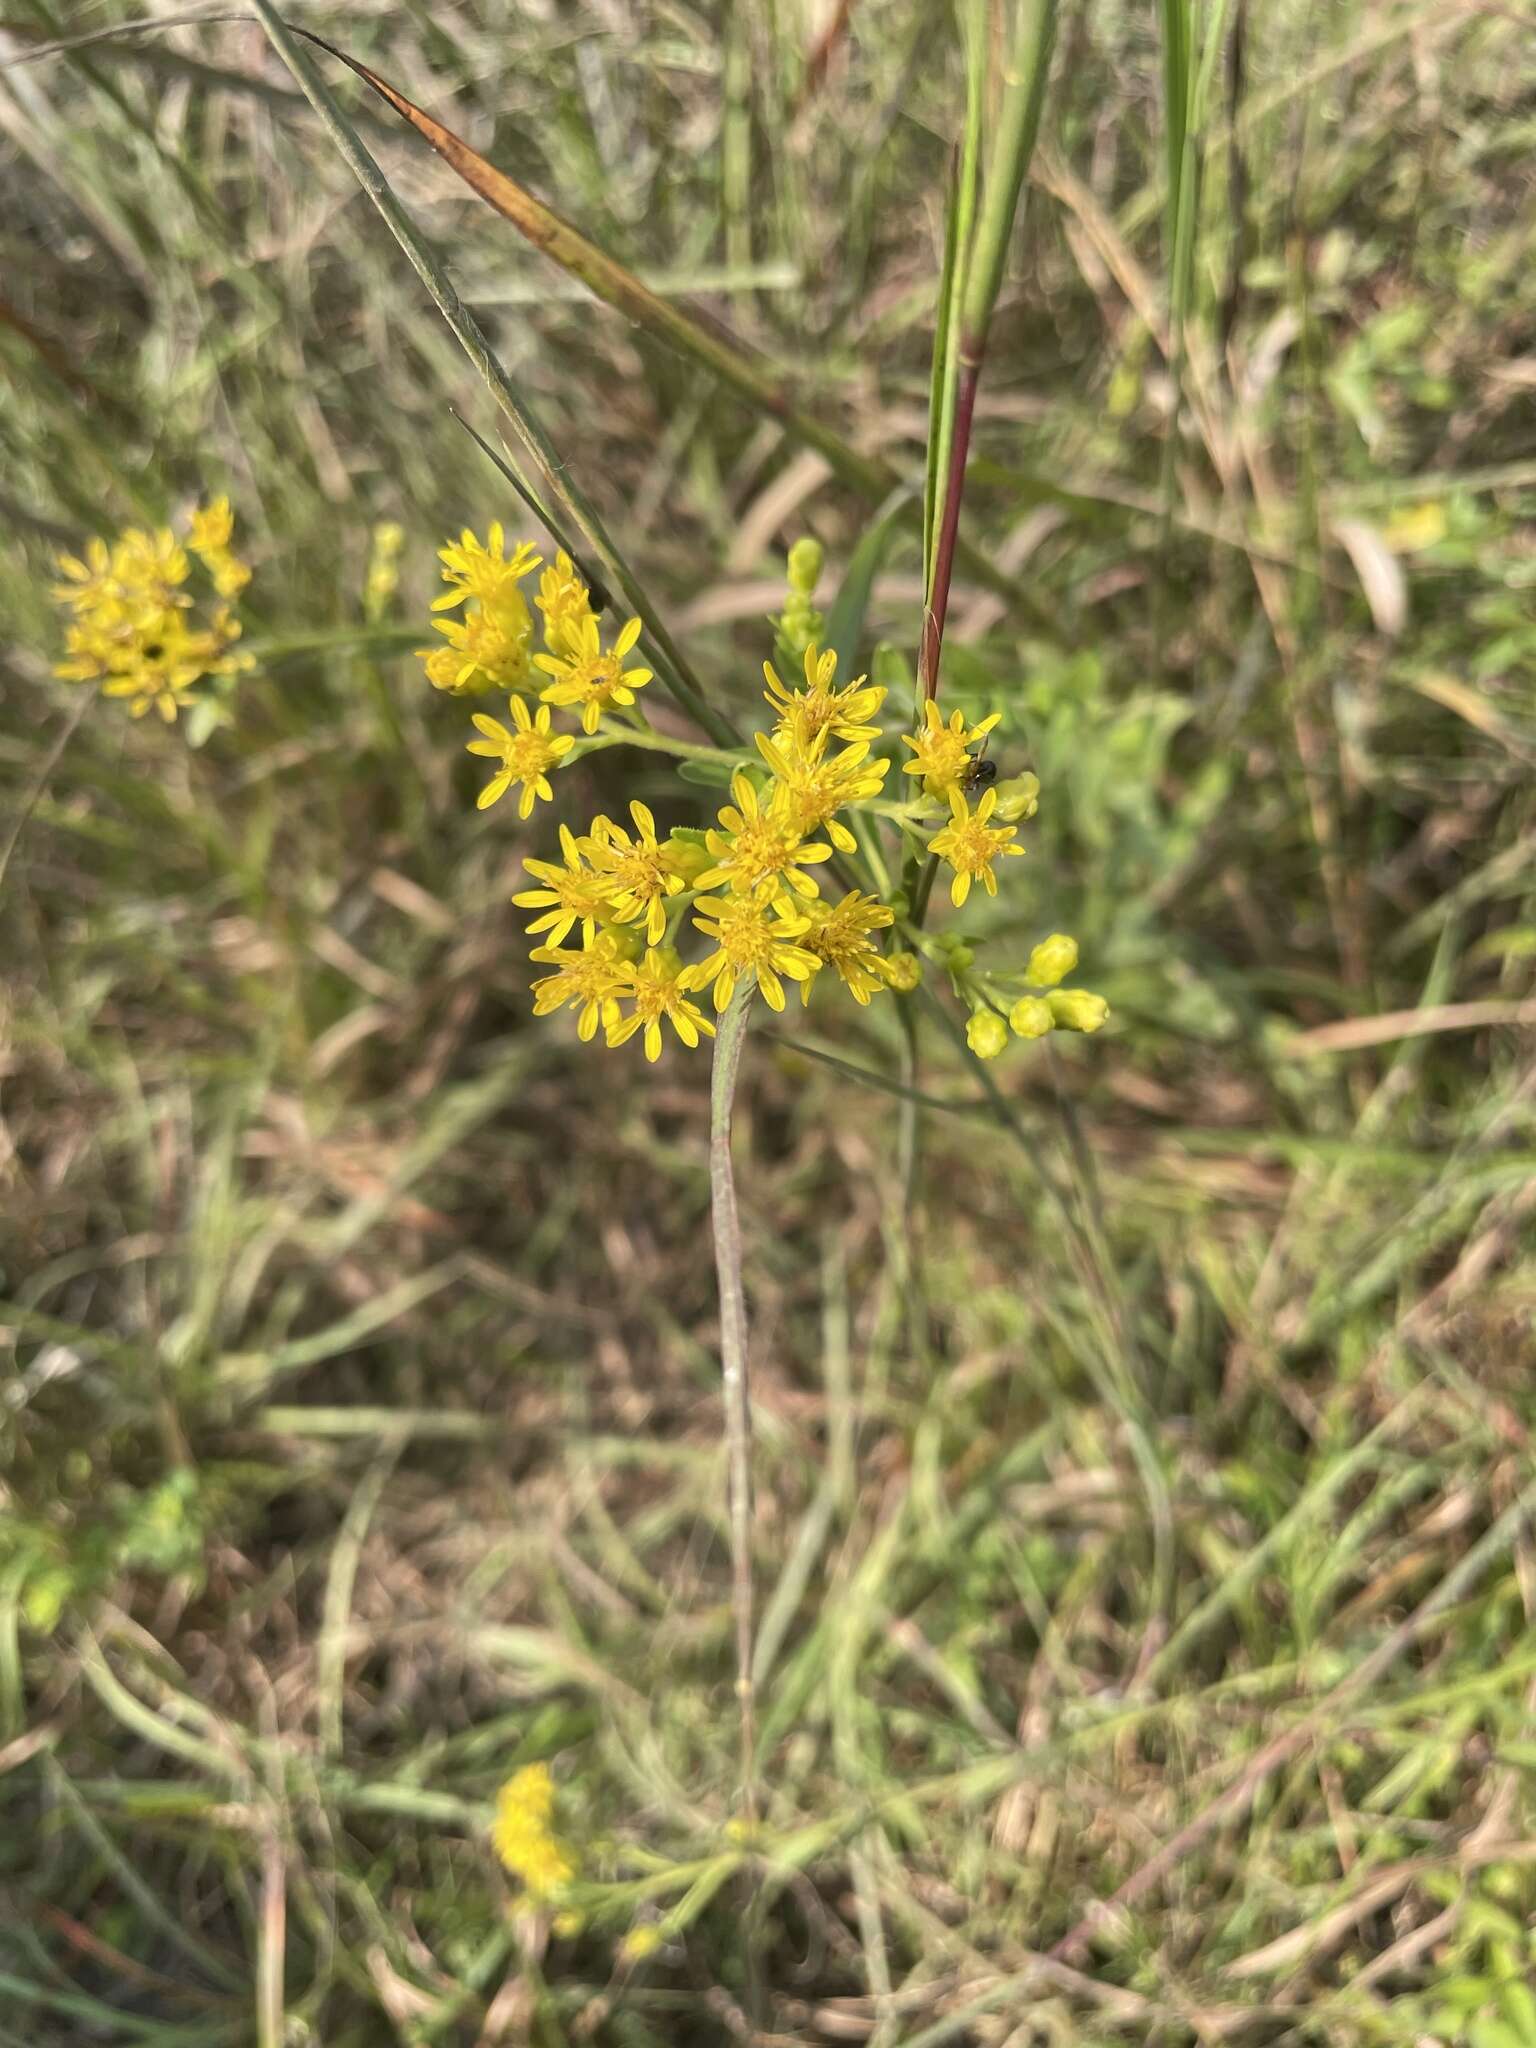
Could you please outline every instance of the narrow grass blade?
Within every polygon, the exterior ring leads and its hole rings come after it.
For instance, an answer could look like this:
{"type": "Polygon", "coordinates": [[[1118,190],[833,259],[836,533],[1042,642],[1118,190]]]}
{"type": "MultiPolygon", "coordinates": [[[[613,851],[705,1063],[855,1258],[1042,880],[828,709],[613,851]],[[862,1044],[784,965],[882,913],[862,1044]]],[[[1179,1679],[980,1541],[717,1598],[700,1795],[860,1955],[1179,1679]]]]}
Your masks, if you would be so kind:
{"type": "Polygon", "coordinates": [[[679,702],[717,741],[728,743],[735,737],[727,721],[707,702],[704,691],[592,505],[573,480],[539,421],[519,396],[478,323],[466,307],[310,59],[269,0],[253,0],[264,27],[342,155],[394,235],[513,430],[550,500],[586,538],[648,631],[661,676],[679,702]]]}

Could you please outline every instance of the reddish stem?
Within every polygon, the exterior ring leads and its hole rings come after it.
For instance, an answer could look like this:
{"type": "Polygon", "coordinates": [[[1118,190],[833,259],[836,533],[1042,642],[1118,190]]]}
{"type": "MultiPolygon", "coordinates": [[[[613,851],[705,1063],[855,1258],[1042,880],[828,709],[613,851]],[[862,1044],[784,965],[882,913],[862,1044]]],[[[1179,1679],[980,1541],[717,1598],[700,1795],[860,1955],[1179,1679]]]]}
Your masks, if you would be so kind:
{"type": "Polygon", "coordinates": [[[919,673],[925,699],[934,700],[937,695],[941,648],[951,585],[965,475],[984,344],[963,344],[957,390],[955,419],[942,519],[935,556],[932,598],[925,615],[919,663],[919,673]]]}

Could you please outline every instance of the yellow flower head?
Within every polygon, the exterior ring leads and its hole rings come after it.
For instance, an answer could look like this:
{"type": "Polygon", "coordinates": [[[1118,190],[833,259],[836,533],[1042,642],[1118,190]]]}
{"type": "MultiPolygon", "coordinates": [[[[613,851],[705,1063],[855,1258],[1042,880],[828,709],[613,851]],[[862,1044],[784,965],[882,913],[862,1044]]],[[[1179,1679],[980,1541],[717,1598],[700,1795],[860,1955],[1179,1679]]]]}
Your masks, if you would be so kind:
{"type": "Polygon", "coordinates": [[[444,649],[416,649],[432,685],[453,695],[475,696],[498,688],[514,694],[524,690],[528,681],[531,620],[520,594],[514,590],[493,609],[479,604],[469,605],[462,620],[439,618],[432,623],[448,642],[444,649]]]}
{"type": "Polygon", "coordinates": [[[644,667],[626,671],[622,664],[640,636],[641,621],[632,618],[620,631],[610,651],[603,652],[597,621],[590,614],[568,632],[563,641],[568,655],[541,654],[534,657],[536,666],[555,679],[540,693],[546,703],[580,708],[582,730],[589,735],[596,733],[602,713],[616,705],[628,705],[634,702],[634,692],[650,681],[653,673],[644,667]]]}
{"type": "Polygon", "coordinates": [[[1048,1034],[1054,1027],[1055,1021],[1048,1001],[1043,997],[1027,995],[1018,999],[1009,1010],[1009,1024],[1014,1033],[1023,1038],[1033,1040],[1048,1034]]]}
{"type": "MultiPolygon", "coordinates": [[[[870,933],[893,924],[894,914],[889,906],[850,890],[836,906],[813,901],[802,906],[809,923],[797,943],[815,955],[819,963],[832,966],[856,1001],[863,1006],[888,986],[881,956],[870,933]]],[[[810,984],[808,980],[801,985],[802,1001],[808,1001],[810,984]]]]}
{"type": "Polygon", "coordinates": [[[764,695],[777,716],[779,732],[793,737],[801,746],[809,746],[825,732],[850,742],[873,740],[879,736],[879,727],[871,722],[885,700],[885,688],[867,685],[862,675],[840,690],[835,687],[836,652],[820,653],[813,643],[804,652],[805,690],[787,688],[769,663],[763,663],[768,688],[764,695]]]}
{"type": "Polygon", "coordinates": [[[518,814],[524,820],[532,813],[536,799],[550,800],[553,794],[547,772],[558,764],[576,743],[571,736],[551,734],[551,713],[543,704],[532,717],[523,699],[514,696],[509,702],[516,730],[510,731],[498,721],[483,714],[474,714],[472,722],[483,737],[467,744],[468,752],[498,760],[501,764],[496,774],[480,793],[476,803],[481,810],[496,802],[516,780],[521,786],[518,814]]]}
{"type": "Polygon", "coordinates": [[[831,843],[844,854],[858,851],[855,837],[834,815],[839,809],[879,794],[890,765],[886,760],[869,761],[869,741],[858,741],[829,756],[826,750],[826,729],[810,744],[802,744],[789,729],[784,728],[772,739],[758,732],[755,744],[775,779],[775,800],[792,825],[803,835],[825,826],[831,843]]]}
{"type": "Polygon", "coordinates": [[[558,1896],[576,1877],[578,1868],[574,1852],[553,1831],[555,1788],[547,1763],[536,1763],[516,1772],[499,1790],[491,1833],[492,1845],[505,1868],[522,1883],[531,1901],[542,1902],[558,1896]]]}
{"type": "Polygon", "coordinates": [[[543,617],[546,644],[552,653],[579,643],[586,622],[592,615],[589,588],[581,579],[570,556],[563,549],[557,551],[554,565],[544,569],[535,601],[543,617]]]}
{"type": "Polygon", "coordinates": [[[469,528],[463,529],[458,543],[449,543],[438,552],[448,590],[433,600],[432,609],[436,613],[474,602],[493,610],[507,606],[509,624],[518,619],[528,621],[527,604],[517,586],[541,560],[530,542],[518,542],[510,558],[505,557],[505,535],[500,522],[492,522],[484,545],[469,528]]]}
{"type": "Polygon", "coordinates": [[[902,735],[902,743],[913,751],[915,759],[904,765],[903,773],[922,776],[924,789],[931,796],[944,797],[958,787],[971,761],[969,749],[999,723],[1001,714],[993,714],[967,730],[963,714],[956,710],[946,725],[936,703],[931,698],[924,702],[924,726],[916,737],[902,735]]]}
{"type": "Polygon", "coordinates": [[[231,598],[239,594],[250,580],[251,572],[248,565],[233,553],[230,544],[233,533],[233,514],[228,496],[220,496],[205,507],[195,508],[191,516],[187,545],[200,559],[222,597],[231,598]]]}
{"type": "Polygon", "coordinates": [[[782,795],[776,790],[765,809],[748,775],[738,770],[732,777],[731,788],[734,804],[723,807],[718,814],[721,830],[712,828],[706,832],[706,843],[715,863],[698,876],[696,886],[706,889],[724,885],[735,893],[773,898],[788,888],[807,898],[817,893],[817,883],[801,870],[831,858],[831,846],[820,843],[805,844],[782,795]]]}
{"type": "Polygon", "coordinates": [[[532,983],[535,1016],[545,1016],[569,1003],[578,1006],[578,1035],[583,1042],[591,1041],[599,1028],[619,1019],[618,997],[629,992],[634,970],[611,935],[600,931],[578,951],[552,946],[536,948],[531,955],[533,961],[555,965],[556,972],[532,983]]]}
{"type": "Polygon", "coordinates": [[[434,626],[448,641],[445,648],[416,650],[434,687],[456,695],[479,695],[498,688],[515,694],[527,688],[532,617],[519,585],[541,559],[529,543],[520,541],[507,558],[503,527],[495,521],[484,544],[466,527],[457,541],[438,550],[448,590],[432,601],[434,614],[464,608],[462,619],[434,618],[434,626]]]}
{"type": "MultiPolygon", "coordinates": [[[[227,603],[216,606],[203,625],[195,622],[193,596],[183,588],[191,571],[188,553],[169,528],[150,532],[129,528],[111,546],[97,537],[88,543],[84,558],[59,556],[65,581],[54,587],[53,596],[71,614],[65,637],[66,657],[54,671],[67,680],[100,682],[104,695],[126,698],[136,718],[154,708],[169,722],[199,683],[208,677],[231,675],[251,666],[250,660],[230,651],[241,630],[227,603]]],[[[214,579],[221,591],[241,587],[249,574],[240,563],[238,581],[214,579]]],[[[222,515],[212,530],[233,530],[227,502],[221,500],[222,515]]],[[[194,514],[194,533],[202,535],[208,515],[194,514]]]]}
{"type": "Polygon", "coordinates": [[[701,1033],[713,1037],[716,1028],[688,998],[679,958],[673,949],[650,947],[640,963],[632,969],[625,997],[636,1005],[631,1013],[607,1024],[607,1042],[611,1048],[621,1045],[637,1032],[644,1030],[643,1047],[648,1062],[659,1059],[663,1044],[662,1021],[669,1021],[679,1039],[690,1048],[697,1047],[701,1033]]]}
{"type": "Polygon", "coordinates": [[[617,922],[645,923],[647,942],[653,947],[659,945],[666,928],[666,899],[682,890],[683,883],[658,842],[653,814],[644,804],[632,800],[629,809],[635,828],[635,837],[602,815],[596,820],[585,844],[590,864],[606,878],[608,903],[617,922]]]}
{"type": "Polygon", "coordinates": [[[955,871],[950,893],[956,908],[964,904],[973,881],[979,879],[990,894],[996,895],[997,885],[992,865],[997,858],[1022,854],[1024,849],[1015,843],[1017,826],[992,827],[989,822],[997,803],[996,789],[988,789],[983,795],[973,816],[964,793],[956,786],[949,791],[951,821],[929,841],[929,851],[948,861],[955,871]]]}
{"type": "Polygon", "coordinates": [[[772,1008],[782,1011],[786,999],[781,977],[803,982],[821,966],[820,958],[799,941],[808,928],[808,919],[782,902],[776,905],[751,894],[701,900],[694,926],[716,942],[716,952],[684,971],[681,980],[691,991],[713,986],[713,1003],[718,1014],[727,1009],[739,980],[755,981],[772,1008]]]}
{"type": "Polygon", "coordinates": [[[523,864],[527,872],[546,886],[517,893],[510,900],[519,907],[538,909],[543,913],[528,926],[529,936],[546,932],[545,946],[560,947],[578,920],[582,922],[584,942],[591,944],[597,920],[609,911],[610,877],[585,864],[582,845],[562,822],[559,829],[565,865],[529,858],[523,864]]]}

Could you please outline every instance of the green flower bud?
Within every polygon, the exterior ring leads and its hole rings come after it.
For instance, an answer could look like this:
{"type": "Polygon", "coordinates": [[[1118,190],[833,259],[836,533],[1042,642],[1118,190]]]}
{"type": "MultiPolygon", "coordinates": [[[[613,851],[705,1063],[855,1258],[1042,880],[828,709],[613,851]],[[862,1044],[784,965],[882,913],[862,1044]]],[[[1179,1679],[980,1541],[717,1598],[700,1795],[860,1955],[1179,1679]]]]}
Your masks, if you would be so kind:
{"type": "Polygon", "coordinates": [[[1009,1039],[1008,1028],[1003,1018],[990,1009],[979,1009],[972,1014],[966,1028],[967,1043],[974,1054],[983,1059],[996,1058],[1007,1046],[1009,1039]]]}
{"type": "Polygon", "coordinates": [[[1110,1013],[1108,1003],[1101,997],[1084,990],[1053,990],[1046,999],[1056,1026],[1064,1029],[1088,1033],[1098,1030],[1106,1021],[1110,1013]]]}
{"type": "Polygon", "coordinates": [[[1077,940],[1057,932],[1031,950],[1024,977],[1033,985],[1052,989],[1077,967],[1079,956],[1077,940]]]}
{"type": "Polygon", "coordinates": [[[975,956],[973,948],[968,944],[956,941],[949,944],[946,949],[947,955],[946,964],[951,974],[957,976],[963,974],[973,965],[975,956]]]}
{"type": "Polygon", "coordinates": [[[1053,1029],[1055,1021],[1049,1002],[1041,997],[1024,996],[1015,1003],[1009,1013],[1009,1024],[1016,1035],[1026,1039],[1041,1038],[1053,1029]]]}
{"type": "Polygon", "coordinates": [[[663,863],[667,870],[689,885],[713,863],[714,858],[705,844],[703,833],[692,828],[674,828],[662,846],[663,863]]]}
{"type": "Polygon", "coordinates": [[[998,799],[993,815],[994,823],[1016,824],[1033,817],[1038,809],[1039,778],[1032,772],[1025,771],[994,784],[998,799]]]}
{"type": "Polygon", "coordinates": [[[807,597],[813,593],[822,571],[824,560],[824,550],[818,541],[810,537],[801,537],[791,546],[787,559],[788,582],[791,590],[807,597]]]}
{"type": "Polygon", "coordinates": [[[890,987],[898,992],[909,993],[919,986],[922,976],[922,965],[917,955],[909,952],[900,952],[885,957],[879,969],[890,987]]]}

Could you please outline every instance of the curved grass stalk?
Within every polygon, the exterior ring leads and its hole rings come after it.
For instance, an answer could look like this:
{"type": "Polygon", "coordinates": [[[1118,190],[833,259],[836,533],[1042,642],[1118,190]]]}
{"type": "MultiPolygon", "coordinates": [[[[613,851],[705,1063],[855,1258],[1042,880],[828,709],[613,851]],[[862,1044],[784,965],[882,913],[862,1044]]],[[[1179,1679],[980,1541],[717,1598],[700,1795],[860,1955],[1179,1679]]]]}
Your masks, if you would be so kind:
{"type": "Polygon", "coordinates": [[[607,531],[597,511],[571,477],[540,422],[519,397],[478,322],[460,300],[449,279],[301,45],[270,0],[252,0],[266,33],[320,118],[326,130],[411,263],[513,431],[549,501],[586,540],[649,633],[659,673],[678,702],[718,743],[729,745],[736,737],[722,715],[707,701],[702,686],[607,531]]]}
{"type": "Polygon", "coordinates": [[[753,1622],[751,1422],[748,1371],[748,1327],[742,1271],[742,1244],[731,1156],[732,1113],[743,1041],[755,989],[748,983],[738,989],[719,1023],[712,1063],[710,1131],[711,1217],[719,1294],[725,1425],[728,1460],[729,1518],[737,1670],[736,1687],[740,1719],[743,1817],[749,1824],[757,1821],[755,1699],[753,1667],[753,1622]]]}

